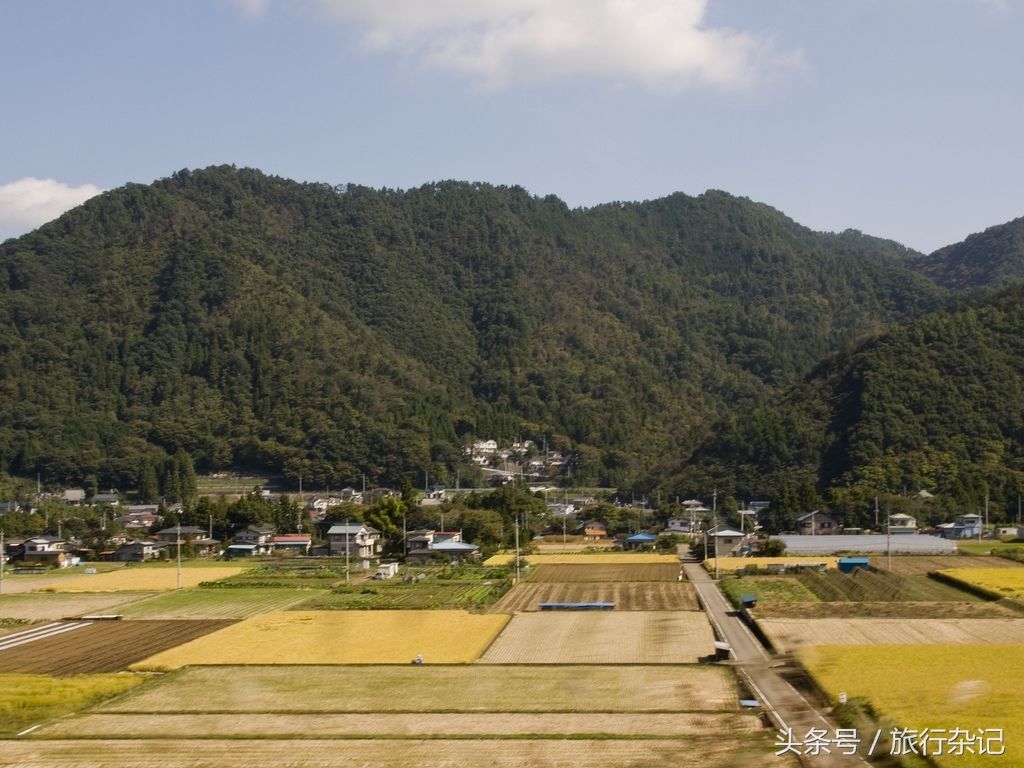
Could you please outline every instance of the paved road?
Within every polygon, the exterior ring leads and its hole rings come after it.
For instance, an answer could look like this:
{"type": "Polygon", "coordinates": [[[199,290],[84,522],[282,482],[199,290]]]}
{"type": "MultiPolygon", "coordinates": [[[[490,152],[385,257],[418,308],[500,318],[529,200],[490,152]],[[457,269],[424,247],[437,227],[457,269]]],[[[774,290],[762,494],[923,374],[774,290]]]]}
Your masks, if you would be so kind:
{"type": "MultiPolygon", "coordinates": [[[[687,577],[694,586],[717,634],[732,647],[733,663],[754,694],[764,704],[777,729],[791,729],[796,739],[803,742],[807,733],[813,729],[826,732],[828,738],[835,738],[836,725],[830,721],[788,682],[781,677],[771,656],[737,615],[720,591],[717,584],[701,565],[684,560],[684,569],[687,577]]],[[[816,756],[800,755],[803,765],[825,768],[842,768],[868,765],[861,757],[842,755],[833,744],[830,753],[816,756]]],[[[799,746],[798,751],[807,752],[806,746],[799,746]]]]}

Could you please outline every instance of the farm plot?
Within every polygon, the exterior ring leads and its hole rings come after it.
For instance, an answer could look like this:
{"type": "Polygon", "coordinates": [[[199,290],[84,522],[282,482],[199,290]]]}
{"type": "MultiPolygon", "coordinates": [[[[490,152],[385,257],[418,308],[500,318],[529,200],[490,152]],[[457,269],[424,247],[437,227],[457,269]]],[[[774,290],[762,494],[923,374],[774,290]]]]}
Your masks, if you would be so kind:
{"type": "Polygon", "coordinates": [[[579,612],[524,613],[516,615],[481,658],[481,663],[510,664],[599,664],[692,663],[712,653],[714,637],[710,625],[702,612],[579,612]]]}
{"type": "Polygon", "coordinates": [[[903,645],[958,644],[997,644],[1024,643],[1024,621],[1017,619],[928,619],[859,618],[776,619],[758,619],[759,624],[779,651],[788,652],[807,646],[844,644],[849,645],[874,645],[897,644],[903,645]]]}
{"type": "Polygon", "coordinates": [[[71,713],[119,694],[141,683],[142,677],[128,674],[85,675],[57,678],[46,675],[12,674],[1,674],[0,679],[0,735],[13,735],[35,723],[71,713]]]}
{"type": "Polygon", "coordinates": [[[836,568],[838,558],[830,556],[790,556],[786,557],[712,557],[703,561],[703,566],[709,571],[713,572],[716,568],[721,572],[734,572],[741,569],[752,568],[780,568],[802,566],[823,565],[828,568],[836,568]]]}
{"type": "Polygon", "coordinates": [[[33,737],[53,738],[119,738],[125,734],[160,733],[161,738],[188,738],[200,734],[207,738],[288,738],[297,733],[316,733],[318,737],[372,738],[477,737],[507,737],[528,734],[560,737],[603,736],[693,737],[706,735],[710,731],[750,735],[762,727],[756,717],[735,713],[646,713],[640,714],[610,713],[517,713],[513,718],[507,713],[371,713],[352,714],[186,714],[88,714],[60,721],[36,732],[33,737]]]}
{"type": "Polygon", "coordinates": [[[822,601],[831,602],[881,602],[906,600],[917,601],[972,601],[980,598],[952,585],[943,583],[919,574],[905,576],[885,571],[858,570],[851,574],[844,574],[838,571],[817,572],[811,571],[802,573],[796,578],[822,601]]]}
{"type": "Polygon", "coordinates": [[[308,601],[319,592],[295,589],[251,588],[247,589],[201,589],[183,590],[160,594],[119,608],[117,612],[130,619],[241,619],[267,612],[291,608],[308,601]]]}
{"type": "MultiPolygon", "coordinates": [[[[77,576],[55,581],[46,585],[47,591],[62,592],[101,592],[156,591],[175,590],[178,584],[177,570],[169,566],[125,568],[115,571],[77,576]]],[[[205,581],[214,581],[242,573],[246,569],[233,567],[189,567],[181,569],[180,584],[181,588],[192,588],[205,581]]]]}
{"type": "Polygon", "coordinates": [[[50,621],[100,613],[122,613],[124,606],[151,596],[149,593],[32,593],[0,596],[0,618],[28,619],[34,621],[50,621]]]}
{"type": "MultiPolygon", "coordinates": [[[[679,557],[673,554],[639,553],[600,553],[538,554],[530,554],[520,558],[532,565],[559,564],[584,564],[588,565],[609,564],[627,564],[670,563],[679,564],[679,557]]],[[[506,566],[514,563],[515,554],[502,553],[493,556],[483,563],[488,566],[506,566]]]]}
{"type": "Polygon", "coordinates": [[[678,582],[681,570],[680,563],[676,562],[626,564],[618,563],[600,563],[542,564],[531,570],[525,580],[534,583],[567,583],[586,582],[599,583],[622,582],[678,582]]]}
{"type": "Polygon", "coordinates": [[[230,622],[220,621],[99,621],[95,622],[62,622],[68,627],[78,625],[74,630],[51,633],[33,628],[32,632],[45,635],[17,645],[17,636],[6,635],[0,654],[0,673],[24,673],[66,675],[123,671],[131,664],[153,654],[191,640],[227,626],[230,622]]]}
{"type": "Polygon", "coordinates": [[[677,582],[627,583],[524,583],[516,586],[491,608],[492,612],[515,613],[525,611],[537,611],[540,602],[609,602],[615,605],[616,610],[637,611],[694,611],[700,610],[691,584],[677,582]]]}
{"type": "MultiPolygon", "coordinates": [[[[545,739],[485,740],[481,739],[377,740],[320,740],[296,738],[283,740],[195,739],[128,739],[0,741],[3,763],[25,768],[151,768],[252,768],[254,763],[292,768],[442,768],[483,765],[492,768],[564,768],[571,765],[592,768],[626,768],[691,765],[697,753],[704,768],[725,768],[762,763],[771,750],[770,739],[740,740],[720,736],[701,739],[642,739],[607,740],[545,739]]],[[[785,768],[795,764],[781,758],[772,758],[771,765],[785,768]]]]}
{"type": "Polygon", "coordinates": [[[940,571],[940,574],[948,579],[979,589],[996,598],[1014,597],[1024,597],[1024,568],[1019,567],[1015,568],[957,568],[940,571]]]}
{"type": "Polygon", "coordinates": [[[833,602],[785,603],[760,600],[751,613],[759,620],[769,618],[858,618],[877,617],[920,619],[948,619],[1019,618],[1020,612],[1000,603],[980,600],[970,601],[917,602],[913,601],[862,602],[833,602]]]}
{"type": "MultiPolygon", "coordinates": [[[[1006,559],[984,555],[966,555],[920,556],[892,556],[892,572],[901,575],[925,575],[932,572],[953,568],[1024,568],[1021,564],[1006,559]]],[[[880,569],[886,568],[887,560],[883,557],[874,557],[871,564],[880,569]]]]}
{"type": "Polygon", "coordinates": [[[132,667],[143,670],[163,670],[198,664],[370,664],[407,663],[419,655],[428,663],[460,664],[475,661],[509,619],[504,615],[477,615],[459,611],[368,611],[364,612],[294,611],[269,613],[244,620],[221,631],[153,656],[132,667]]]}
{"type": "Polygon", "coordinates": [[[359,586],[339,587],[315,597],[304,607],[313,610],[411,610],[434,609],[486,609],[508,589],[510,583],[507,579],[461,582],[430,580],[407,584],[402,582],[386,583],[369,582],[359,586]]]}
{"type": "Polygon", "coordinates": [[[710,666],[503,666],[499,668],[479,664],[466,666],[259,666],[187,667],[95,710],[110,713],[255,713],[464,712],[702,712],[735,711],[738,697],[729,670],[710,666]]]}
{"type": "Polygon", "coordinates": [[[1019,693],[1020,680],[1024,678],[1024,649],[1019,645],[931,645],[918,647],[909,655],[904,645],[834,646],[803,649],[799,659],[818,683],[834,700],[842,690],[852,697],[865,697],[887,724],[919,732],[929,729],[933,737],[941,737],[955,727],[975,733],[979,729],[1003,729],[1005,753],[1001,756],[969,754],[959,755],[930,755],[935,764],[952,768],[999,765],[1024,766],[1024,702],[1019,693]]]}

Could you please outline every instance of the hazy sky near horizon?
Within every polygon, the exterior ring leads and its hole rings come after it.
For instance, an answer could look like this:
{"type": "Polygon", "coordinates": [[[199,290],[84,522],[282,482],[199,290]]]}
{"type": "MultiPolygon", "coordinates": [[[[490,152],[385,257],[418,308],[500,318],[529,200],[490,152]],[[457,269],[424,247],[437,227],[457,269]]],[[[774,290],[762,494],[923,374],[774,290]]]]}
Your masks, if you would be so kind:
{"type": "Polygon", "coordinates": [[[859,229],[927,252],[1024,214],[1024,158],[1020,138],[1024,121],[1024,2],[1017,0],[291,0],[4,0],[0,5],[0,148],[0,239],[22,234],[103,189],[165,177],[178,169],[230,163],[300,180],[406,188],[446,178],[523,186],[536,195],[556,194],[573,207],[719,189],[767,203],[815,230],[859,229]]]}

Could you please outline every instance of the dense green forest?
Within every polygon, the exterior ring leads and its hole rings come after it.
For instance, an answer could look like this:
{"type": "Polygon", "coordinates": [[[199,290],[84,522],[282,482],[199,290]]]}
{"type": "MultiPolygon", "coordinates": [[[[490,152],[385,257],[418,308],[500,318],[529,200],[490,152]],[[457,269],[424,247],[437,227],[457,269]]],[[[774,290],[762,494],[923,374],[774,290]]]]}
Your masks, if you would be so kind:
{"type": "Polygon", "coordinates": [[[796,512],[823,502],[846,515],[848,524],[868,525],[874,496],[908,497],[923,489],[942,500],[919,503],[918,514],[934,509],[937,520],[952,509],[980,511],[988,499],[994,520],[1015,519],[1018,495],[1024,492],[1024,284],[1019,283],[984,301],[930,314],[829,358],[777,402],[725,418],[685,470],[691,482],[727,479],[726,490],[746,496],[768,494],[777,499],[790,495],[782,508],[796,512]],[[798,502],[801,487],[811,489],[807,503],[798,502]]]}
{"type": "MultiPolygon", "coordinates": [[[[446,181],[406,191],[297,183],[246,169],[220,167],[178,173],[151,185],[131,185],[100,195],[38,230],[0,245],[0,469],[62,483],[95,477],[100,486],[135,487],[149,468],[186,454],[200,471],[249,466],[337,486],[366,476],[386,484],[421,478],[451,479],[469,438],[542,438],[574,454],[573,481],[667,489],[768,461],[772,478],[791,468],[817,487],[851,476],[877,429],[882,429],[881,455],[909,448],[917,435],[883,426],[829,425],[846,442],[822,460],[828,442],[817,426],[833,403],[790,393],[787,408],[773,405],[799,377],[837,349],[879,333],[948,305],[950,294],[919,271],[923,255],[852,230],[837,234],[810,231],[768,206],[719,192],[573,210],[553,196],[538,198],[519,188],[446,181]],[[724,458],[748,432],[757,440],[742,449],[777,458],[724,458]],[[713,428],[726,430],[717,448],[706,447],[713,428]],[[686,461],[703,444],[697,468],[686,461]]],[[[809,383],[828,379],[820,368],[809,383]]],[[[841,370],[835,357],[824,368],[841,370]]]]}
{"type": "Polygon", "coordinates": [[[929,255],[913,257],[911,262],[913,267],[939,284],[950,289],[961,291],[999,287],[1024,278],[1024,218],[1019,218],[1007,223],[991,227],[980,233],[971,235],[962,242],[940,249],[929,255]]]}

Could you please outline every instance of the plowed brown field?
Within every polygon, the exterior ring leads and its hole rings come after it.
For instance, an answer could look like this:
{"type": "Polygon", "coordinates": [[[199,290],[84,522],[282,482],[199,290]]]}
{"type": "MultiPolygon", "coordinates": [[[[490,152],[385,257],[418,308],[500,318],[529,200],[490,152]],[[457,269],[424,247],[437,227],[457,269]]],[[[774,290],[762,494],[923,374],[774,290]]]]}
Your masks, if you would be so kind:
{"type": "Polygon", "coordinates": [[[219,620],[200,621],[98,621],[74,630],[28,642],[0,651],[0,672],[63,675],[122,671],[132,664],[160,651],[173,647],[226,626],[234,622],[219,620]]]}
{"type": "Polygon", "coordinates": [[[693,587],[688,583],[673,582],[625,583],[523,583],[510,590],[490,611],[495,612],[513,613],[527,611],[537,611],[541,602],[613,602],[616,610],[637,611],[669,611],[673,610],[694,611],[699,609],[693,587]]]}
{"type": "Polygon", "coordinates": [[[530,572],[525,581],[536,583],[575,583],[579,582],[596,583],[621,582],[675,582],[679,580],[681,569],[679,563],[640,563],[632,564],[588,562],[579,564],[541,564],[530,572]]]}

